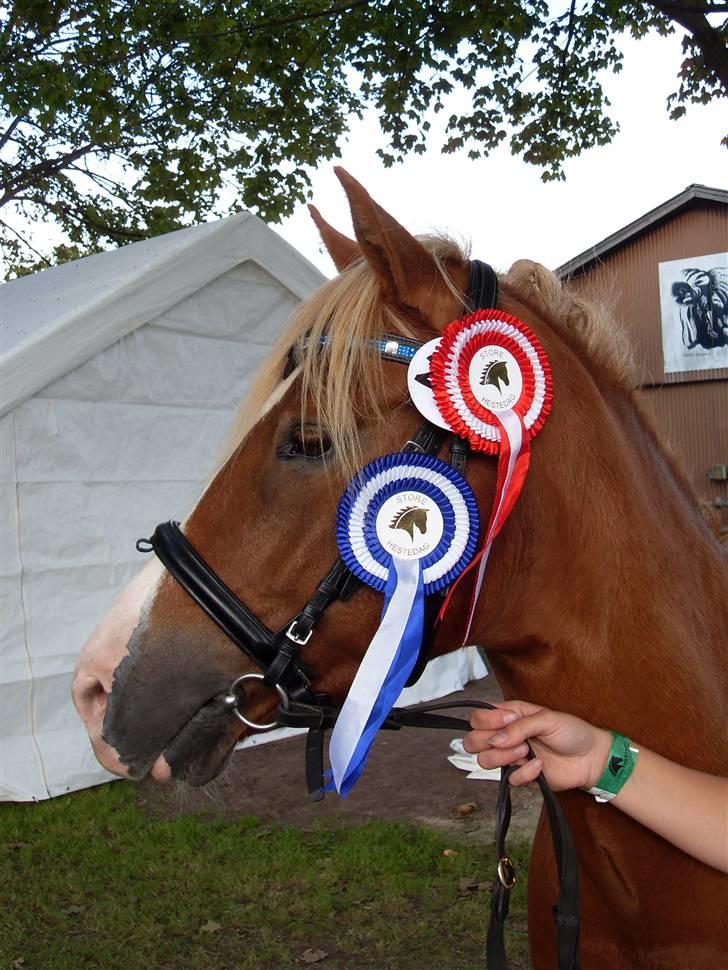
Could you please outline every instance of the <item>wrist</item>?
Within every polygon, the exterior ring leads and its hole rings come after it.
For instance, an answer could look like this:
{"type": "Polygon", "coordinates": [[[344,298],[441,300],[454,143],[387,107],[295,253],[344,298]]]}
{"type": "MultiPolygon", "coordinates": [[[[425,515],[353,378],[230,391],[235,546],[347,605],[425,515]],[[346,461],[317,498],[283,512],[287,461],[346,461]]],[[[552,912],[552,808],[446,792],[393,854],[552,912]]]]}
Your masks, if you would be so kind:
{"type": "Polygon", "coordinates": [[[638,751],[628,738],[615,732],[601,732],[605,736],[601,739],[599,766],[590,773],[590,787],[583,789],[594,796],[598,802],[608,802],[619,793],[630,777],[635,767],[638,751]]]}
{"type": "Polygon", "coordinates": [[[610,731],[602,729],[595,728],[596,736],[590,755],[587,779],[583,787],[585,791],[595,787],[604,770],[609,758],[612,742],[612,735],[610,731]]]}

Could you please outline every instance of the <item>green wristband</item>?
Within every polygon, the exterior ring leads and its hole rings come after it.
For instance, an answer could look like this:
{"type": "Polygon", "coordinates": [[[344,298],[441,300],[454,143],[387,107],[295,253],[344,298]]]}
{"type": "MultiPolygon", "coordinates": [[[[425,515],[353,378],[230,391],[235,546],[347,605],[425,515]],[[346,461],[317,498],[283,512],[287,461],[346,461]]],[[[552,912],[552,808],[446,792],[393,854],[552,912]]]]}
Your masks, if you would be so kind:
{"type": "Polygon", "coordinates": [[[593,794],[598,802],[608,802],[618,794],[633,772],[639,750],[631,744],[630,739],[612,731],[612,743],[606,765],[602,774],[593,788],[587,790],[589,794],[593,794]]]}

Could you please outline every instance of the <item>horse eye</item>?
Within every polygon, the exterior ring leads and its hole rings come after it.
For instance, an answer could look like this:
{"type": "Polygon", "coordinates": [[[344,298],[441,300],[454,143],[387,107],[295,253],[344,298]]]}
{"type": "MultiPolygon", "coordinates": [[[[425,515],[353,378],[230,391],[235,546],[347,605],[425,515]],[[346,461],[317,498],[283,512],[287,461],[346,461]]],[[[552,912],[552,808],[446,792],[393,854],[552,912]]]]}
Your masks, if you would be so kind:
{"type": "Polygon", "coordinates": [[[327,433],[316,426],[310,426],[297,424],[290,429],[285,440],[278,447],[276,453],[278,458],[284,459],[303,458],[310,460],[319,460],[328,456],[332,446],[331,440],[327,433]]]}

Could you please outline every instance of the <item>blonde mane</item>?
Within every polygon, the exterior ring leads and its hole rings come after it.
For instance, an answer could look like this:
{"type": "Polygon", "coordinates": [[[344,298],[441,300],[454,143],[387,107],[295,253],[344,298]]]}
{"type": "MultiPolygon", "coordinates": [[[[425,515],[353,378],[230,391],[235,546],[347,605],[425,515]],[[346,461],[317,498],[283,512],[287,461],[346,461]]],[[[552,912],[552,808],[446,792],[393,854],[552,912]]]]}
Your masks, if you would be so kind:
{"type": "MultiPolygon", "coordinates": [[[[279,399],[289,383],[281,381],[291,348],[299,365],[296,373],[302,377],[302,399],[315,402],[318,423],[325,428],[331,439],[338,466],[351,476],[360,466],[358,423],[362,418],[385,419],[382,410],[384,384],[381,358],[369,349],[370,341],[390,332],[412,338],[417,336],[403,318],[382,299],[378,279],[366,263],[360,260],[320,288],[297,308],[288,326],[280,336],[242,404],[226,439],[221,464],[239,447],[254,424],[279,399]],[[325,333],[329,338],[322,349],[318,339],[325,333]]],[[[609,370],[612,377],[620,383],[628,383],[629,366],[626,345],[607,312],[569,291],[555,275],[539,264],[521,259],[500,280],[503,291],[546,315],[552,325],[582,344],[584,356],[609,370]]],[[[470,255],[463,246],[444,236],[430,236],[419,239],[435,256],[444,282],[462,303],[466,298],[455,289],[445,267],[447,262],[466,262],[470,255]]]]}

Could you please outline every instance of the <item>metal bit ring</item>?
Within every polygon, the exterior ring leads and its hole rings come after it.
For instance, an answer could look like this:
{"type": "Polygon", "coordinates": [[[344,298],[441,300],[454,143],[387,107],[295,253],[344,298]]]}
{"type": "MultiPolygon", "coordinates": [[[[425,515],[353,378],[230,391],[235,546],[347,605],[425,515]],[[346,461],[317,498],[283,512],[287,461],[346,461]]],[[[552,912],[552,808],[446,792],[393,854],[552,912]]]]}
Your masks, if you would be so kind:
{"type": "MultiPolygon", "coordinates": [[[[264,674],[256,672],[242,674],[232,682],[227,695],[223,698],[223,702],[242,723],[250,728],[258,730],[269,730],[277,726],[277,721],[261,724],[252,721],[245,717],[238,708],[238,704],[244,697],[244,687],[241,697],[235,689],[246,680],[264,681],[264,674]]],[[[288,708],[289,696],[280,684],[274,684],[284,709],[288,708]]]]}

